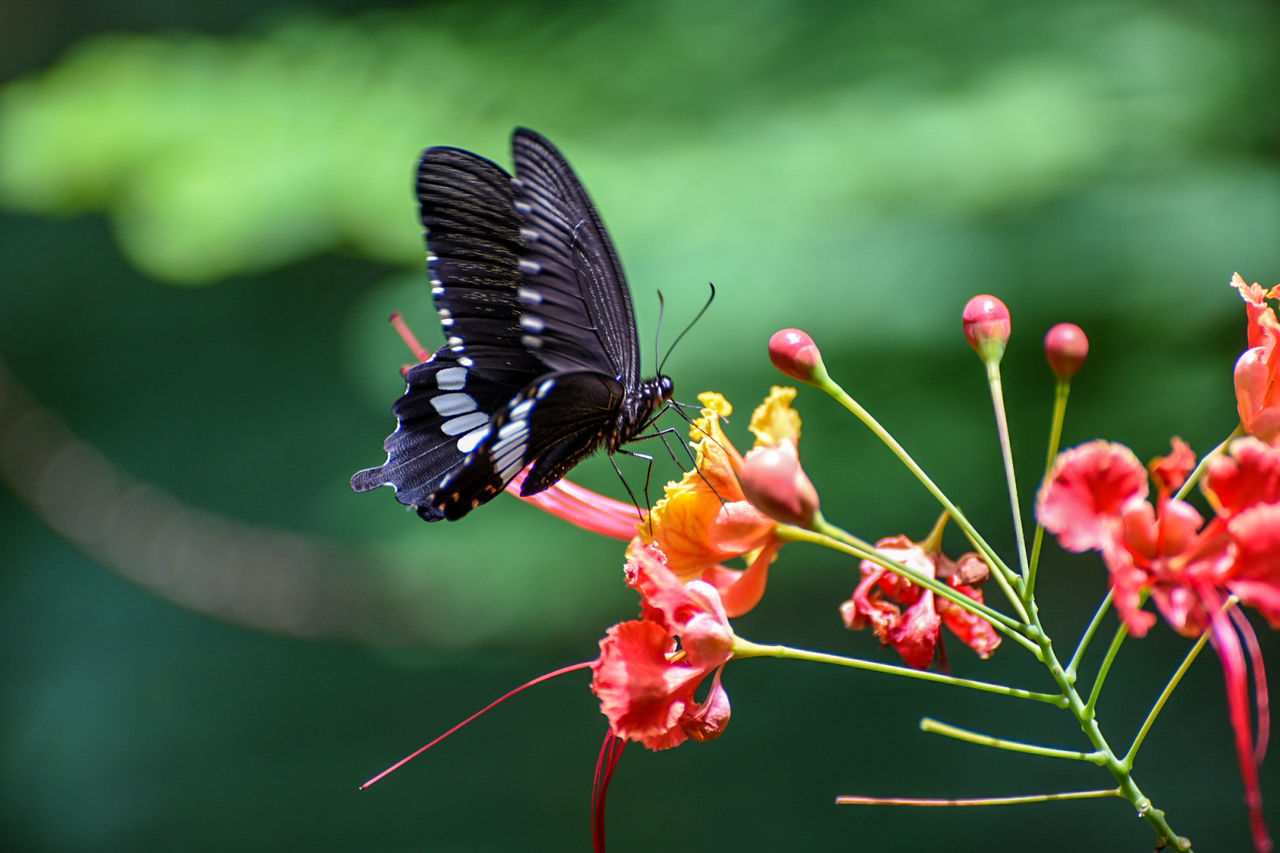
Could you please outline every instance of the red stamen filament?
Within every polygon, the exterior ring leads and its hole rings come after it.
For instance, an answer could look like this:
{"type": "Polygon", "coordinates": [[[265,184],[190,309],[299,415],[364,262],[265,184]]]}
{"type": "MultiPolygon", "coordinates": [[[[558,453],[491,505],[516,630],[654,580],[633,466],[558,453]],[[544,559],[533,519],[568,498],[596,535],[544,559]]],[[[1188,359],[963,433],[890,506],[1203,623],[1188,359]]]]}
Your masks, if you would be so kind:
{"type": "Polygon", "coordinates": [[[395,312],[390,316],[389,321],[420,363],[426,361],[431,357],[431,353],[425,349],[405,322],[400,312],[395,312]]]}
{"type": "Polygon", "coordinates": [[[452,727],[414,752],[403,758],[359,786],[359,790],[366,789],[484,714],[526,689],[560,675],[590,667],[593,661],[586,661],[563,667],[535,678],[511,690],[452,727]]]}

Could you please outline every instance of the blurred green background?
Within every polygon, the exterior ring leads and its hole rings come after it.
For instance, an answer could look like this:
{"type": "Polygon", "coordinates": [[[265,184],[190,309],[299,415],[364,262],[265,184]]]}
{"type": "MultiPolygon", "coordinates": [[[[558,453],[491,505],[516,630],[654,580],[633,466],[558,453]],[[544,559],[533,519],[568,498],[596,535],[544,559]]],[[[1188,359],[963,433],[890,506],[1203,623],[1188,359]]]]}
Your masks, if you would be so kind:
{"type": "MultiPolygon", "coordinates": [[[[384,318],[401,308],[429,346],[439,341],[410,186],[417,153],[428,144],[460,145],[506,164],[512,126],[538,128],[565,150],[600,206],[629,272],[646,354],[656,336],[658,288],[667,296],[666,343],[717,284],[720,297],[667,363],[682,400],[715,387],[739,407],[731,434],[745,445],[745,416],[778,378],[764,354],[772,330],[802,325],[820,341],[832,372],[892,430],[1007,555],[1012,549],[985,383],[957,328],[962,304],[980,291],[1002,296],[1015,318],[1005,375],[1025,500],[1035,490],[1052,391],[1039,340],[1053,322],[1073,320],[1089,332],[1093,353],[1074,390],[1064,444],[1108,436],[1151,458],[1177,433],[1203,453],[1236,424],[1230,367],[1245,344],[1241,302],[1225,284],[1234,270],[1267,286],[1280,280],[1280,14],[1271,2],[716,2],[359,4],[88,2],[0,5],[0,477],[0,578],[0,845],[12,850],[586,850],[591,773],[604,726],[581,674],[527,692],[366,793],[356,784],[512,686],[562,664],[591,657],[606,626],[636,614],[636,596],[621,585],[621,549],[504,497],[460,524],[422,525],[383,492],[351,494],[349,474],[380,461],[406,353],[384,318]]],[[[1096,768],[983,750],[917,732],[921,715],[1010,737],[1084,749],[1073,724],[1036,705],[807,666],[753,660],[726,671],[735,719],[722,739],[658,754],[628,749],[609,798],[612,849],[1113,850],[1150,850],[1150,831],[1119,801],[929,812],[832,806],[835,795],[1003,796],[1107,786],[1096,768]]],[[[1247,850],[1249,837],[1216,658],[1203,655],[1146,743],[1135,778],[1201,850],[1247,850]]],[[[867,538],[928,532],[937,508],[870,436],[813,391],[802,389],[803,452],[829,518],[867,538]]],[[[854,564],[794,545],[782,551],[765,604],[736,625],[745,637],[892,660],[869,635],[844,632],[835,611],[854,586],[854,564]]],[[[1100,711],[1115,744],[1127,741],[1188,644],[1163,626],[1122,653],[1100,711]]],[[[1067,559],[1050,546],[1040,574],[1045,622],[1069,646],[1106,588],[1097,558],[1067,559]]],[[[1048,680],[1013,646],[983,665],[952,641],[956,673],[1049,690],[1048,680]]],[[[624,498],[605,459],[575,470],[575,479],[624,498]]],[[[1280,829],[1280,777],[1273,761],[1262,772],[1272,830],[1280,829]]],[[[1255,619],[1272,659],[1280,643],[1255,619]]]]}

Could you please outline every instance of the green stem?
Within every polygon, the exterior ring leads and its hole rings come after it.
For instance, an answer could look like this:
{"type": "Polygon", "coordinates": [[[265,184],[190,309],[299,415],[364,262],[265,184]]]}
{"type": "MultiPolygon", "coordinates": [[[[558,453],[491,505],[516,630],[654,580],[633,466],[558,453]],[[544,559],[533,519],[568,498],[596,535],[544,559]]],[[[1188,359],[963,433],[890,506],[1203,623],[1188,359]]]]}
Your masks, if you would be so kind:
{"type": "Polygon", "coordinates": [[[1109,589],[1093,616],[1091,621],[1082,635],[1065,672],[1074,684],[1076,678],[1080,661],[1098,628],[1105,614],[1109,609],[1113,599],[1114,591],[1109,589]]]}
{"type": "Polygon", "coordinates": [[[934,578],[929,577],[905,565],[887,558],[871,545],[819,519],[814,524],[821,524],[829,533],[787,525],[779,525],[776,531],[779,538],[789,541],[800,541],[823,545],[859,558],[873,561],[984,618],[995,627],[1034,653],[1038,653],[1038,646],[1022,633],[1023,626],[1008,616],[984,604],[979,603],[934,578]]]}
{"type": "Polygon", "coordinates": [[[1066,800],[1112,797],[1123,796],[1119,788],[1005,797],[952,799],[920,798],[877,798],[846,795],[836,798],[836,805],[901,805],[935,807],[955,807],[1024,804],[1066,800]]]}
{"type": "Polygon", "coordinates": [[[1191,665],[1209,640],[1210,633],[1207,629],[1192,647],[1152,707],[1128,751],[1122,760],[1126,766],[1131,766],[1134,759],[1141,745],[1172,692],[1188,670],[1191,665]]]}
{"type": "Polygon", "coordinates": [[[1213,459],[1225,452],[1230,442],[1244,434],[1243,424],[1237,424],[1234,430],[1216,447],[1203,457],[1174,497],[1179,500],[1184,498],[1202,477],[1213,459]]]}
{"type": "MultiPolygon", "coordinates": [[[[836,400],[857,417],[873,432],[943,506],[961,528],[968,539],[984,557],[995,572],[1005,573],[1009,581],[1020,587],[1022,580],[1000,558],[981,536],[960,510],[941,490],[896,440],[859,404],[831,379],[824,366],[819,365],[812,380],[814,384],[836,400]]],[[[1012,605],[1021,612],[1023,605],[1016,595],[1012,600],[1012,605]]],[[[1025,620],[1025,613],[1019,612],[1019,616],[1025,620]]]]}
{"type": "Polygon", "coordinates": [[[1023,601],[1029,605],[1031,600],[1028,594],[1030,580],[1030,565],[1026,549],[1026,545],[1014,466],[1006,412],[1003,399],[1002,383],[998,359],[986,361],[988,383],[992,399],[1010,503],[1021,574],[1027,585],[1022,589],[1023,601]]]}
{"type": "MultiPolygon", "coordinates": [[[[1042,483],[1046,481],[1060,447],[1061,436],[1070,389],[1070,382],[1059,379],[1056,385],[1054,405],[1050,427],[1050,434],[1042,483]]],[[[1044,536],[1044,527],[1037,523],[1035,532],[1030,565],[1030,573],[1026,588],[1028,597],[1034,596],[1034,592],[1040,554],[1044,536]]]]}
{"type": "Polygon", "coordinates": [[[1009,686],[961,678],[934,672],[887,664],[779,645],[761,645],[736,637],[733,649],[735,658],[769,657],[831,664],[880,673],[896,675],[1036,701],[1065,708],[1065,701],[1062,695],[1041,693],[1009,686]]]}
{"type": "Polygon", "coordinates": [[[919,721],[921,730],[930,733],[935,733],[963,741],[1006,750],[1033,754],[1047,757],[1080,760],[1099,765],[1105,764],[1106,756],[1098,751],[1086,752],[1053,748],[1003,739],[950,725],[926,716],[919,721]]]}
{"type": "Polygon", "coordinates": [[[1128,635],[1128,627],[1122,622],[1113,637],[1095,678],[1086,706],[1088,714],[1092,716],[1102,688],[1121,646],[1128,635]]]}

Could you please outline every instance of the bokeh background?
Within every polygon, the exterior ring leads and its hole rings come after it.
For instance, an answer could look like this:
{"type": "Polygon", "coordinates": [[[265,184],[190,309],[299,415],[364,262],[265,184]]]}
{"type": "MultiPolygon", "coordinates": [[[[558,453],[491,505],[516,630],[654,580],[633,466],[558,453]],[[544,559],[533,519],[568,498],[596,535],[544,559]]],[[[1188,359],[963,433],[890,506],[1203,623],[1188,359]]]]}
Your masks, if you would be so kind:
{"type": "MultiPolygon", "coordinates": [[[[410,186],[417,153],[428,144],[456,144],[507,164],[511,127],[534,126],[563,147],[602,209],[629,272],[646,354],[657,336],[657,289],[667,297],[664,348],[717,284],[719,298],[667,362],[682,399],[715,387],[739,406],[732,435],[745,444],[745,416],[776,380],[764,344],[777,327],[802,325],[819,339],[833,373],[892,430],[1005,553],[1013,553],[983,373],[959,335],[959,311],[969,295],[992,291],[1014,312],[1006,381],[1025,500],[1036,488],[1053,388],[1038,345],[1050,324],[1069,319],[1089,331],[1093,353],[1074,390],[1064,444],[1104,435],[1154,457],[1175,433],[1205,452],[1235,426],[1230,367],[1244,345],[1243,312],[1228,277],[1280,281],[1280,12],[1267,0],[1210,3],[1155,0],[774,2],[451,2],[370,6],[353,2],[51,2],[0,6],[0,498],[0,845],[12,850],[586,850],[591,773],[604,725],[579,673],[524,694],[366,793],[356,784],[509,688],[551,668],[591,657],[604,628],[636,613],[636,596],[621,585],[621,549],[505,497],[459,524],[422,525],[384,492],[355,496],[346,485],[353,470],[379,463],[406,352],[384,319],[400,308],[430,346],[439,341],[410,186]]],[[[1119,801],[929,812],[832,806],[836,794],[931,796],[1009,795],[1107,786],[1096,768],[980,749],[918,732],[921,715],[1010,737],[1084,749],[1070,722],[1037,705],[810,666],[751,660],[726,672],[735,718],[722,739],[658,754],[628,749],[609,798],[613,849],[1147,850],[1152,835],[1119,801]]],[[[1139,759],[1137,781],[1204,850],[1247,850],[1247,827],[1216,657],[1204,654],[1164,713],[1139,759]]],[[[829,518],[867,538],[928,532],[937,508],[871,437],[817,393],[802,389],[803,452],[829,518]]],[[[870,637],[843,631],[835,607],[853,589],[855,564],[791,545],[777,563],[766,602],[737,626],[745,637],[892,660],[870,637]]],[[[1100,710],[1115,743],[1127,742],[1188,645],[1163,626],[1122,652],[1100,710]]],[[[1095,557],[1067,559],[1051,546],[1040,573],[1045,621],[1068,648],[1106,588],[1095,557]]],[[[985,664],[952,642],[955,672],[1049,690],[1048,680],[1013,646],[985,664]]],[[[575,470],[575,479],[624,498],[605,459],[575,470]]],[[[1280,779],[1273,760],[1262,772],[1272,826],[1280,825],[1280,779]]],[[[1280,644],[1257,622],[1272,659],[1280,644]]]]}

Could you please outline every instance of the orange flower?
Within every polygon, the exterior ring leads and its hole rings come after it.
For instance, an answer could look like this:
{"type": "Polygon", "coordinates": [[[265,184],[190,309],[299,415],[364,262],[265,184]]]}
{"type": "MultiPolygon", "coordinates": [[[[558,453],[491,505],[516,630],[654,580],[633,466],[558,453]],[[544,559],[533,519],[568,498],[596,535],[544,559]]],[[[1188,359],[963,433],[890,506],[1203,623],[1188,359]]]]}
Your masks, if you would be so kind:
{"type": "MultiPolygon", "coordinates": [[[[744,467],[743,457],[722,431],[721,419],[732,413],[732,406],[718,393],[706,392],[698,397],[705,407],[691,430],[696,450],[696,467],[679,481],[668,483],[664,496],[651,511],[651,524],[641,525],[631,551],[642,545],[656,544],[667,557],[668,567],[682,582],[701,578],[719,589],[729,616],[739,616],[756,606],[765,591],[768,569],[783,542],[776,536],[777,522],[748,500],[740,480],[744,467]],[[729,570],[721,563],[741,556],[749,562],[746,571],[729,570]]],[[[779,447],[785,443],[797,444],[800,432],[800,417],[790,405],[796,395],[795,389],[775,386],[751,417],[750,428],[756,437],[755,449],[779,447]]],[[[816,493],[811,501],[816,512],[816,493]]]]}

